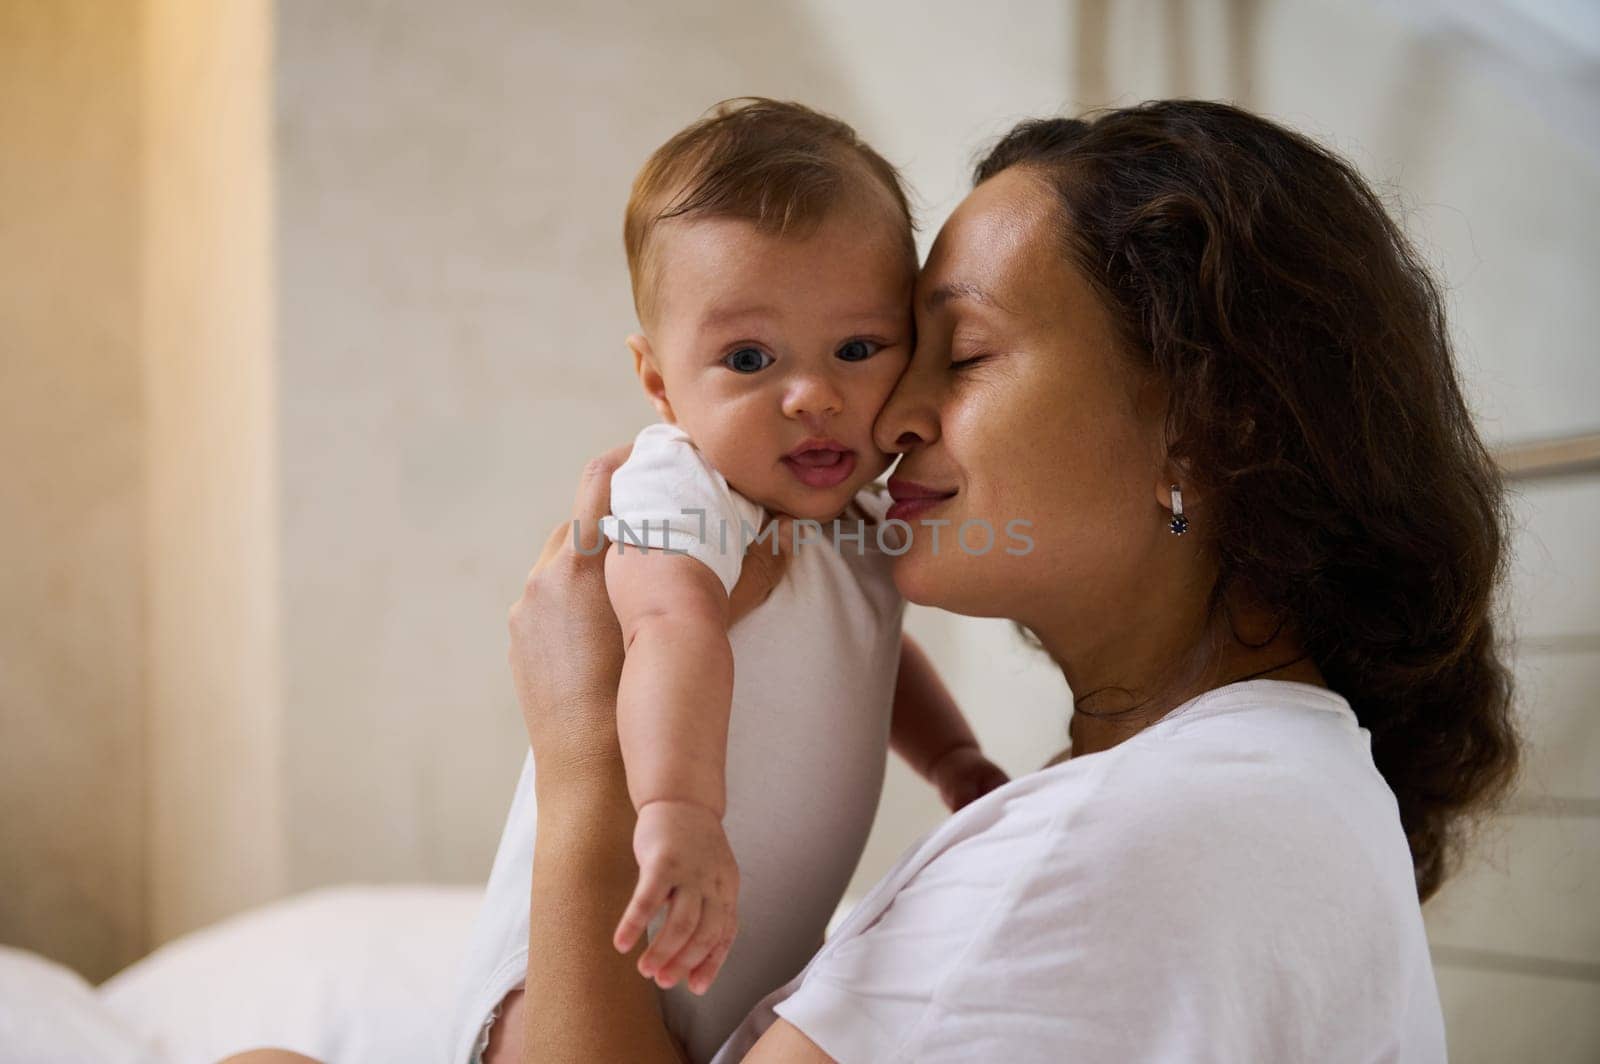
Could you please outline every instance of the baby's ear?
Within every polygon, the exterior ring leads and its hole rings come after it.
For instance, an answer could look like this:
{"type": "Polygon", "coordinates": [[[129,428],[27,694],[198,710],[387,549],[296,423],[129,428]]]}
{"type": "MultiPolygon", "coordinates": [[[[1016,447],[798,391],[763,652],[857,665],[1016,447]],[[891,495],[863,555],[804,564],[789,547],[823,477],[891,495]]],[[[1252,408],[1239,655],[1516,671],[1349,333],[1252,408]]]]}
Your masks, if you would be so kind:
{"type": "Polygon", "coordinates": [[[650,341],[644,334],[635,333],[627,337],[626,344],[633,356],[635,371],[648,398],[663,421],[669,424],[676,424],[671,405],[666,394],[664,379],[650,341]]]}

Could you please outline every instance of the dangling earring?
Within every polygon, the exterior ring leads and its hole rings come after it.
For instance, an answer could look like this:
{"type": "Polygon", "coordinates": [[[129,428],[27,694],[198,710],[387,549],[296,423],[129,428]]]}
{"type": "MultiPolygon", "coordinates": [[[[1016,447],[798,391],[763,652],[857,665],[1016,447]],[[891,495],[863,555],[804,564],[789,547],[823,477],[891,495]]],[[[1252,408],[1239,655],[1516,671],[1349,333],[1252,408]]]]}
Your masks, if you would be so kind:
{"type": "Polygon", "coordinates": [[[1181,492],[1177,484],[1171,485],[1172,517],[1168,526],[1173,535],[1182,535],[1188,530],[1189,524],[1188,518],[1183,515],[1181,492]]]}

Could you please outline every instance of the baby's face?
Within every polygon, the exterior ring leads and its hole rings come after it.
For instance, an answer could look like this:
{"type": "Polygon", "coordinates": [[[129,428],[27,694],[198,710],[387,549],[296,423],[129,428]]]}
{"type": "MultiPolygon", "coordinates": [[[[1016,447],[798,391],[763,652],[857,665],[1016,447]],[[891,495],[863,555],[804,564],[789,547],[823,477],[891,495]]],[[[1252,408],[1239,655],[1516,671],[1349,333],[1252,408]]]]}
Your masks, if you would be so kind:
{"type": "Polygon", "coordinates": [[[911,295],[914,267],[885,211],[865,208],[837,210],[804,239],[766,234],[742,220],[698,219],[664,224],[658,232],[655,315],[641,372],[648,392],[652,387],[648,363],[653,360],[659,370],[658,410],[681,427],[736,490],[768,509],[823,522],[838,515],[856,492],[886,469],[890,458],[873,445],[873,423],[908,361],[912,338],[911,295]]]}

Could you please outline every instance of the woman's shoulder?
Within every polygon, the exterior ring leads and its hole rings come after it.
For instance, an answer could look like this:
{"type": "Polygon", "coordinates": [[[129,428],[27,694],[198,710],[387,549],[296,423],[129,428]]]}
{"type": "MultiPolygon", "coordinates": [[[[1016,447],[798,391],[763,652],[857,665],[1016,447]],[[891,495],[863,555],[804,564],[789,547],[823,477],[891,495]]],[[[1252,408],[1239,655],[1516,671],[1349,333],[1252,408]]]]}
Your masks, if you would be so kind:
{"type": "Polygon", "coordinates": [[[1248,850],[1258,858],[1277,846],[1299,863],[1301,851],[1350,844],[1406,854],[1395,800],[1371,758],[1371,739],[1343,697],[1328,689],[1300,683],[1256,679],[1208,691],[1105,755],[1110,763],[1089,821],[1106,824],[1129,841],[1118,849],[1137,856],[1141,846],[1174,846],[1185,836],[1199,834],[1209,839],[1206,850],[1192,859],[1229,859],[1231,849],[1248,850]]]}
{"type": "Polygon", "coordinates": [[[1394,800],[1370,761],[1369,740],[1342,698],[1330,692],[1272,682],[1209,693],[1133,738],[1107,751],[1055,763],[998,788],[956,813],[912,851],[887,886],[901,890],[915,882],[925,894],[941,883],[982,883],[1012,896],[993,919],[1021,925],[1024,937],[1071,913],[1149,904],[1170,912],[1211,905],[1201,883],[1217,891],[1259,892],[1261,875],[1275,876],[1285,897],[1301,887],[1320,890],[1349,879],[1352,894],[1411,897],[1409,856],[1394,800]]]}
{"type": "MultiPolygon", "coordinates": [[[[1177,926],[1195,922],[1190,946],[1238,957],[1237,935],[1259,944],[1270,938],[1249,938],[1255,929],[1296,924],[1311,934],[1320,920],[1336,922],[1358,917],[1379,937],[1418,920],[1412,862],[1394,798],[1370,759],[1370,738],[1340,695],[1305,685],[1265,681],[1219,689],[1117,747],[1040,771],[1034,788],[1019,797],[1014,873],[1005,917],[995,923],[996,941],[1017,948],[1080,920],[1126,919],[1133,928],[1154,913],[1177,926]]],[[[968,867],[930,868],[930,875],[960,877],[968,867]]],[[[981,840],[962,864],[981,859],[981,840]]]]}
{"type": "Polygon", "coordinates": [[[1216,689],[1189,701],[1131,739],[1103,752],[1077,757],[1062,756],[1002,787],[951,818],[947,824],[981,831],[996,826],[976,817],[988,802],[1006,817],[1058,814],[1070,818],[1091,815],[1097,820],[1157,816],[1169,821],[1185,819],[1185,813],[1208,816],[1217,805],[1233,808],[1238,799],[1282,788],[1319,790],[1332,785],[1347,790],[1352,777],[1383,787],[1370,756],[1370,739],[1341,695],[1300,683],[1252,681],[1216,689]]]}

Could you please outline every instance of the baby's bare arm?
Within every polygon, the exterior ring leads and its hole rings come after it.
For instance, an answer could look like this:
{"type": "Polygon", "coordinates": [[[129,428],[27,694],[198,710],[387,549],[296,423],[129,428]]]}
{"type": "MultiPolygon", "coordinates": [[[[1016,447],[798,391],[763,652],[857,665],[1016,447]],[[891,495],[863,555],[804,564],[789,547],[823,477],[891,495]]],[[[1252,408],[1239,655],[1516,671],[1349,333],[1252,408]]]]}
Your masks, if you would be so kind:
{"type": "Polygon", "coordinates": [[[957,747],[978,745],[976,737],[925,653],[909,635],[904,635],[892,711],[891,747],[920,776],[927,778],[932,767],[941,757],[957,747]]]}
{"type": "Polygon", "coordinates": [[[934,785],[948,808],[955,811],[1008,781],[1005,771],[982,754],[975,735],[921,648],[908,636],[903,636],[901,657],[892,712],[891,747],[922,777],[934,785]]]}
{"type": "Polygon", "coordinates": [[[728,638],[728,594],[708,567],[691,557],[631,548],[609,551],[604,561],[607,589],[622,632],[625,656],[617,703],[617,728],[631,799],[636,810],[653,801],[687,801],[709,808],[720,818],[725,811],[725,758],[733,679],[733,660],[728,638]]]}

